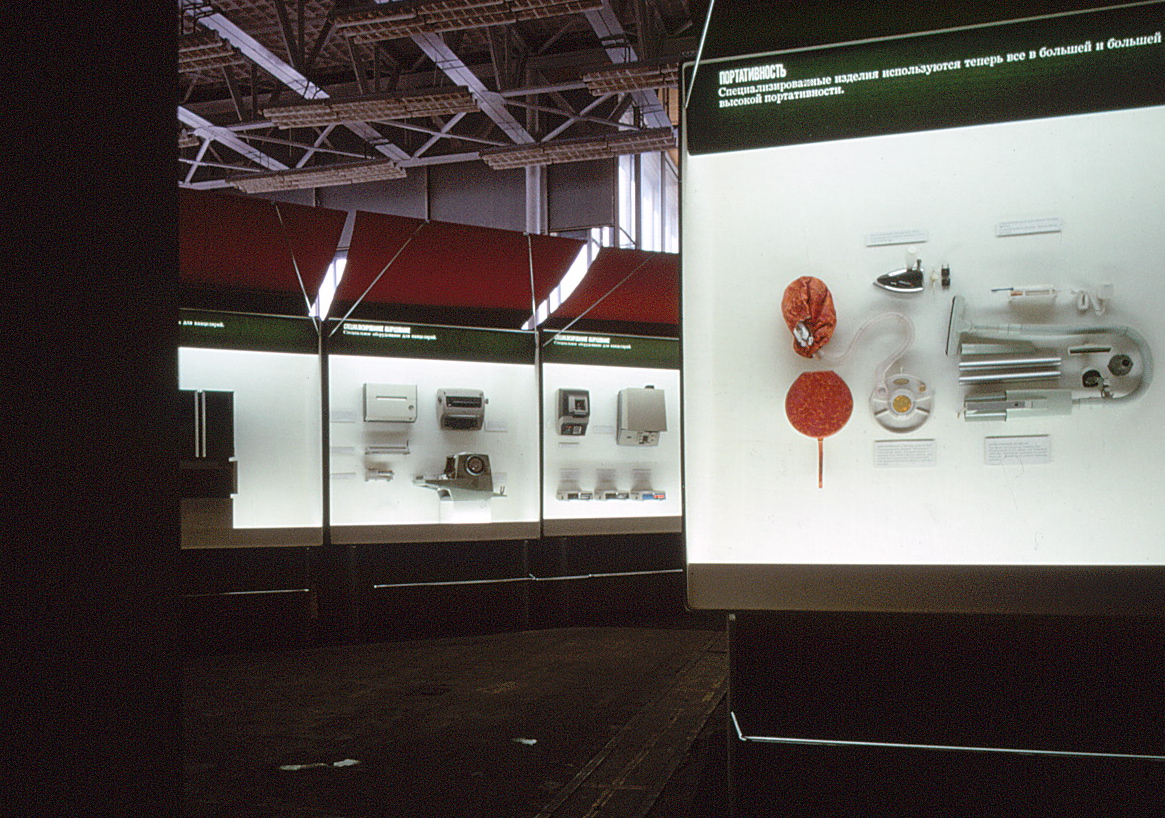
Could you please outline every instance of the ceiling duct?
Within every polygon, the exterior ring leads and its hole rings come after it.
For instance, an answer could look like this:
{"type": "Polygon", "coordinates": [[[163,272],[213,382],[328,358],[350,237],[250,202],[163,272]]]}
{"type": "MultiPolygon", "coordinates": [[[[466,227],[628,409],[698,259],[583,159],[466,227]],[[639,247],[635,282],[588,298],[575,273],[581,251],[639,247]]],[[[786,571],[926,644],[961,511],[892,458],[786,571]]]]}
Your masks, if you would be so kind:
{"type": "Polygon", "coordinates": [[[247,63],[247,59],[232,45],[214,31],[201,31],[183,36],[178,40],[178,65],[180,73],[201,72],[220,69],[228,66],[247,63]]]}
{"type": "Polygon", "coordinates": [[[540,165],[609,158],[624,154],[652,152],[676,148],[675,134],[672,128],[658,128],[649,130],[628,132],[604,136],[562,140],[544,143],[486,150],[479,155],[492,169],[499,170],[540,165]]]}
{"type": "Polygon", "coordinates": [[[380,6],[371,8],[351,10],[336,14],[333,21],[333,26],[336,31],[345,34],[352,43],[363,43],[408,37],[426,32],[425,23],[412,10],[398,11],[389,6],[380,6]]]}
{"type": "Polygon", "coordinates": [[[281,128],[308,127],[342,123],[397,120],[426,116],[442,116],[479,111],[477,101],[464,87],[427,93],[404,95],[384,95],[366,96],[342,100],[332,99],[325,101],[267,108],[263,112],[265,117],[281,128]]]}
{"type": "Polygon", "coordinates": [[[610,94],[667,88],[678,88],[679,82],[678,63],[624,63],[586,73],[582,78],[588,89],[595,96],[610,94]]]}
{"type": "Polygon", "coordinates": [[[538,19],[548,19],[596,10],[604,6],[604,0],[539,0],[510,0],[509,4],[519,20],[538,19]]]}
{"type": "Polygon", "coordinates": [[[242,192],[250,194],[331,186],[404,178],[407,172],[394,161],[385,159],[351,163],[339,163],[315,168],[291,170],[237,177],[229,181],[242,192]]]}
{"type": "Polygon", "coordinates": [[[509,24],[516,22],[515,15],[505,0],[431,0],[415,6],[418,14],[425,22],[426,30],[431,32],[483,27],[494,25],[509,24]]]}
{"type": "Polygon", "coordinates": [[[523,20],[546,19],[591,11],[602,7],[605,0],[428,0],[400,10],[394,3],[383,3],[376,7],[355,9],[338,13],[334,19],[334,30],[345,34],[352,43],[364,43],[411,37],[418,34],[435,33],[510,24],[523,20]]]}

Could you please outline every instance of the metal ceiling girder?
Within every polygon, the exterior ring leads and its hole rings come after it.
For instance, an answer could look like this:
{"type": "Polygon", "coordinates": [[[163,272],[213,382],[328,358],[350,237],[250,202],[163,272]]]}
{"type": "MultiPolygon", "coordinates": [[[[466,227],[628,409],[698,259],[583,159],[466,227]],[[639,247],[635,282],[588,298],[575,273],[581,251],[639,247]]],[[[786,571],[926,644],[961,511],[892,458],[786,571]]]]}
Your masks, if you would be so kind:
{"type": "Polygon", "coordinates": [[[193,130],[197,136],[212,139],[228,147],[267,170],[287,170],[288,166],[253,147],[227,128],[216,125],[182,106],[178,106],[177,112],[179,120],[193,130]]]}
{"type": "Polygon", "coordinates": [[[193,161],[183,181],[184,185],[192,182],[194,176],[201,162],[203,161],[209,145],[210,139],[203,139],[199,147],[195,160],[193,161]]]}
{"type": "Polygon", "coordinates": [[[605,101],[610,98],[610,95],[602,95],[583,108],[580,112],[572,116],[545,137],[546,141],[552,140],[557,136],[579,121],[592,121],[614,126],[619,129],[619,123],[588,116],[589,112],[605,101]]]}
{"type": "Polygon", "coordinates": [[[367,123],[361,122],[343,123],[348,129],[367,142],[376,150],[383,155],[402,163],[407,162],[410,158],[406,152],[388,140],[373,127],[367,123]]]}
{"type": "Polygon", "coordinates": [[[317,138],[313,142],[311,148],[307,150],[297,163],[295,168],[303,168],[312,155],[316,153],[320,145],[326,144],[327,138],[336,126],[330,125],[322,128],[320,133],[317,138]]]}
{"type": "Polygon", "coordinates": [[[431,147],[435,144],[442,138],[448,136],[449,132],[466,114],[464,113],[458,113],[453,116],[441,129],[439,133],[434,133],[428,141],[414,153],[414,158],[420,158],[431,147]]]}
{"type": "MultiPolygon", "coordinates": [[[[216,30],[242,53],[293,91],[308,100],[321,100],[331,98],[326,91],[308,80],[303,74],[284,61],[220,13],[216,13],[199,19],[201,23],[216,30]]],[[[406,152],[391,144],[373,127],[365,123],[346,123],[346,127],[386,157],[399,161],[405,161],[410,158],[406,152]]]]}
{"type": "MultiPolygon", "coordinates": [[[[610,5],[609,0],[605,0],[601,8],[583,12],[586,18],[594,30],[612,62],[616,64],[639,61],[639,55],[628,41],[626,32],[610,5]]],[[[670,118],[655,91],[635,91],[630,95],[640,109],[645,126],[651,128],[672,126],[670,118]]]]}
{"type": "MultiPolygon", "coordinates": [[[[431,60],[454,82],[467,88],[477,98],[480,109],[516,144],[527,144],[535,141],[520,122],[509,112],[501,95],[487,88],[480,78],[458,57],[438,33],[423,33],[411,36],[413,40],[427,57],[431,60]]],[[[394,0],[373,0],[378,4],[383,5],[394,0]]]]}
{"type": "Polygon", "coordinates": [[[430,59],[454,82],[467,88],[475,96],[482,111],[516,144],[527,144],[536,141],[506,108],[504,98],[498,93],[487,88],[483,82],[447,44],[439,34],[424,33],[411,36],[413,40],[430,59]]]}
{"type": "Polygon", "coordinates": [[[223,15],[217,12],[199,19],[201,24],[216,31],[238,49],[245,56],[303,98],[310,100],[329,98],[323,89],[311,82],[299,71],[261,44],[253,37],[223,15]]]}
{"type": "MultiPolygon", "coordinates": [[[[463,134],[452,134],[448,132],[466,115],[462,113],[458,113],[444,126],[440,130],[428,127],[420,126],[400,120],[381,120],[378,124],[388,127],[423,134],[432,137],[453,139],[459,141],[477,143],[491,147],[507,147],[510,143],[497,140],[463,134]]],[[[419,152],[411,158],[415,161],[419,156],[419,152]]]]}
{"type": "Polygon", "coordinates": [[[302,0],[299,5],[300,11],[300,26],[298,39],[292,29],[291,23],[283,0],[273,0],[272,4],[276,11],[276,16],[280,27],[280,31],[291,65],[298,70],[302,71],[303,44],[302,39],[303,32],[302,23],[302,0]]]}

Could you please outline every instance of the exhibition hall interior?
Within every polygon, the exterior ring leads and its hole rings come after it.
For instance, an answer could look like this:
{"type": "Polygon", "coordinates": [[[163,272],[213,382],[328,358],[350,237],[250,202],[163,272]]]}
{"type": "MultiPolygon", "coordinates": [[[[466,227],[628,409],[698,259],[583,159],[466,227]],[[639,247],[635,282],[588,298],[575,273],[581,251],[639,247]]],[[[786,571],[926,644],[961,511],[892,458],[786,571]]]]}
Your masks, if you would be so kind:
{"type": "Polygon", "coordinates": [[[13,142],[4,243],[12,249],[6,415],[14,443],[6,483],[3,795],[12,815],[352,818],[400,815],[660,818],[890,816],[1149,817],[1165,804],[1165,553],[1159,465],[1165,457],[1164,403],[1153,360],[1164,349],[1165,1],[1058,0],[986,4],[747,0],[178,0],[157,7],[5,10],[13,142]]]}

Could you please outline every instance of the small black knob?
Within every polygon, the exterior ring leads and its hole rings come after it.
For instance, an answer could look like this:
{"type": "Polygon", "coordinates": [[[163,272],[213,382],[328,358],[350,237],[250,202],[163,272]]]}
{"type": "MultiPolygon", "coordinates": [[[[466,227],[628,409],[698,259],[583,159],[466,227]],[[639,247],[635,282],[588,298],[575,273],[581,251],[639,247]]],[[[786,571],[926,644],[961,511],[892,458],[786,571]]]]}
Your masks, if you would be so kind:
{"type": "Polygon", "coordinates": [[[1133,367],[1133,360],[1128,354],[1118,354],[1111,357],[1108,366],[1109,371],[1115,376],[1121,376],[1129,374],[1133,367]]]}

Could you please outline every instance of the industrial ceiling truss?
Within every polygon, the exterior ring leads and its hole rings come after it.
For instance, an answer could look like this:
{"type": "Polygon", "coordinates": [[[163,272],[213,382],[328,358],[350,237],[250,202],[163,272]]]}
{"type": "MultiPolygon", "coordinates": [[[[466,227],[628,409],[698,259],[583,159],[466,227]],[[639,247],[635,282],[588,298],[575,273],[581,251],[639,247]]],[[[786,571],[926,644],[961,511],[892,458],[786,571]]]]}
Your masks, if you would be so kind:
{"type": "Polygon", "coordinates": [[[484,161],[496,170],[674,148],[679,63],[696,49],[689,0],[179,0],[179,103],[177,114],[180,185],[192,188],[235,187],[247,193],[401,178],[412,168],[441,163],[484,161]]]}

